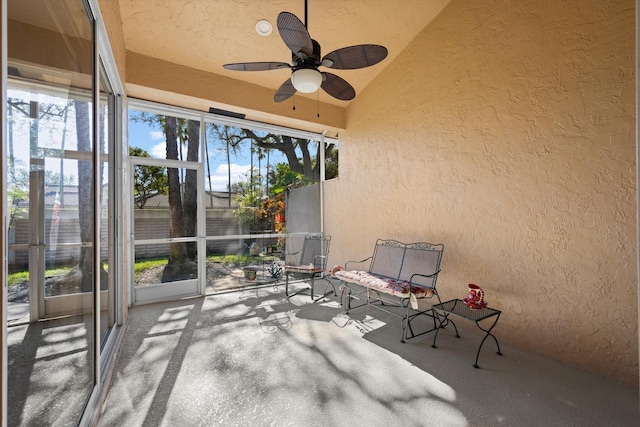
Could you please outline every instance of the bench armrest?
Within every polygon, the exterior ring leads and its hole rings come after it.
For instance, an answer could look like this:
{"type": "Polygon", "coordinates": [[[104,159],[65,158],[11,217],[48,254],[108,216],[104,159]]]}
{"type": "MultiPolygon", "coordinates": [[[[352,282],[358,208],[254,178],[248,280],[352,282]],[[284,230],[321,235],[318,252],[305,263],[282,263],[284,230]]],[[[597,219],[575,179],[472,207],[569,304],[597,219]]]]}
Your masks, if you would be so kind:
{"type": "Polygon", "coordinates": [[[434,286],[422,285],[420,285],[416,283],[414,283],[414,277],[417,277],[432,278],[438,275],[440,271],[440,269],[437,270],[437,271],[432,274],[428,275],[417,273],[413,274],[410,278],[410,279],[409,285],[411,290],[412,285],[416,284],[423,288],[426,287],[431,289],[433,293],[437,295],[437,291],[434,283],[434,286]]]}
{"type": "Polygon", "coordinates": [[[439,270],[430,275],[428,275],[417,273],[413,274],[410,278],[410,282],[413,283],[413,281],[414,277],[419,276],[417,277],[431,278],[437,275],[438,275],[441,270],[439,268],[439,270]]]}
{"type": "Polygon", "coordinates": [[[344,266],[345,270],[349,270],[349,264],[359,264],[364,263],[372,259],[372,256],[370,256],[362,260],[351,260],[346,262],[344,266]]]}

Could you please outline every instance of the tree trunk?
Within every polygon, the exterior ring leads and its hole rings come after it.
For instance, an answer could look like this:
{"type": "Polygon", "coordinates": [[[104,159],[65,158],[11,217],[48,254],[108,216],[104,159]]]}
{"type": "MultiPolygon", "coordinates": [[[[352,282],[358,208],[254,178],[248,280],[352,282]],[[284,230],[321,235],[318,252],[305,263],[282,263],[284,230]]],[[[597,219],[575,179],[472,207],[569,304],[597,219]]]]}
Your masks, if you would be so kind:
{"type": "MultiPolygon", "coordinates": [[[[183,206],[184,224],[183,230],[185,236],[191,237],[196,236],[197,220],[197,171],[193,169],[186,169],[185,186],[183,206]]],[[[197,162],[198,158],[198,154],[200,130],[200,121],[189,120],[188,125],[188,136],[187,161],[197,162]]],[[[187,257],[194,262],[197,256],[197,246],[196,242],[190,242],[186,244],[187,257]]]]}
{"type": "MultiPolygon", "coordinates": [[[[80,160],[78,163],[78,195],[79,205],[78,209],[80,234],[82,244],[90,243],[90,245],[83,245],[80,249],[79,261],[80,283],[80,288],[82,292],[88,292],[92,290],[93,284],[93,251],[95,244],[93,240],[93,165],[91,160],[80,160]]],[[[77,148],[79,152],[92,153],[91,134],[90,127],[91,123],[88,103],[81,101],[74,101],[77,139],[77,148]]]]}
{"type": "MultiPolygon", "coordinates": [[[[168,168],[168,197],[170,216],[170,238],[183,237],[183,214],[180,187],[179,170],[176,168],[168,168]]],[[[165,282],[188,278],[187,271],[185,264],[187,260],[186,251],[186,245],[183,243],[170,243],[169,250],[169,258],[168,263],[163,272],[162,281],[165,282]]],[[[177,125],[175,117],[166,116],[164,129],[166,138],[166,149],[167,159],[177,160],[178,156],[177,125]]]]}

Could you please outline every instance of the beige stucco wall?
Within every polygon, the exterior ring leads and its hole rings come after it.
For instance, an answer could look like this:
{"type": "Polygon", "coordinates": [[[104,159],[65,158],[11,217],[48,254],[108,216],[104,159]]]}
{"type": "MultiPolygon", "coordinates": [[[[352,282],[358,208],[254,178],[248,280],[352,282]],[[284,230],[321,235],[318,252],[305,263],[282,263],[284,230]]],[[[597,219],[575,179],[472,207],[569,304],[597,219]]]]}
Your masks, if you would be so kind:
{"type": "Polygon", "coordinates": [[[125,41],[122,26],[122,20],[120,10],[119,1],[107,0],[98,0],[98,4],[100,9],[100,14],[104,24],[109,40],[109,45],[113,54],[113,58],[117,66],[119,75],[123,81],[126,77],[126,52],[125,41]]]}
{"type": "Polygon", "coordinates": [[[358,97],[347,110],[347,131],[340,135],[340,177],[325,184],[325,230],[332,235],[331,263],[368,256],[377,237],[446,244],[438,287],[443,299],[465,298],[469,282],[483,286],[489,304],[504,311],[495,332],[499,339],[633,384],[638,378],[635,164],[635,12],[633,0],[582,1],[532,0],[517,3],[509,0],[452,0],[436,19],[358,97]]]}
{"type": "Polygon", "coordinates": [[[317,132],[327,130],[330,136],[334,136],[344,128],[344,111],[342,107],[321,103],[302,97],[295,98],[297,107],[294,111],[289,103],[273,103],[273,90],[238,80],[132,52],[127,52],[127,76],[126,89],[128,96],[193,109],[199,111],[207,111],[212,107],[244,114],[250,120],[270,123],[317,132]],[[322,112],[318,118],[318,110],[322,112]]]}

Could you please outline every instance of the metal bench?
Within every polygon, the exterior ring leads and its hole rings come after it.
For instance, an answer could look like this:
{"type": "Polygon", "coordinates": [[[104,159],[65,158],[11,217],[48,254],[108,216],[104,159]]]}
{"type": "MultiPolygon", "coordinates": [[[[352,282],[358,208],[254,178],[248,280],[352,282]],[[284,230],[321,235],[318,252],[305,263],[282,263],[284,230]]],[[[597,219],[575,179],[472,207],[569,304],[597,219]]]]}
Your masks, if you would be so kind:
{"type": "Polygon", "coordinates": [[[406,244],[393,240],[378,239],[374,248],[373,255],[361,261],[349,261],[343,266],[336,266],[331,269],[332,276],[340,281],[342,305],[347,313],[355,308],[372,306],[402,318],[402,342],[437,329],[436,318],[431,308],[424,310],[420,309],[418,300],[435,298],[441,302],[436,289],[436,283],[440,268],[444,245],[419,242],[406,244]],[[427,315],[433,319],[433,328],[419,333],[414,332],[411,322],[419,315],[427,315]],[[357,265],[366,265],[367,261],[369,265],[367,270],[356,270],[357,265]],[[354,305],[353,301],[360,301],[359,305],[354,305]]]}

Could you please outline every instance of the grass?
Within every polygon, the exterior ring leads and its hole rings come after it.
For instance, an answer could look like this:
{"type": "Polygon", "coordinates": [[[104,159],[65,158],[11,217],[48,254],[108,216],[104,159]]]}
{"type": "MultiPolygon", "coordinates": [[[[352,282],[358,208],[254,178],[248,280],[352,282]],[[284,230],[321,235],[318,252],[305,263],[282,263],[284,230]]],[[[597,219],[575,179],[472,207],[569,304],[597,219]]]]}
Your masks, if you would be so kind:
{"type": "MultiPolygon", "coordinates": [[[[269,256],[233,255],[212,255],[207,257],[207,261],[225,263],[237,265],[242,265],[263,262],[275,261],[280,260],[275,256],[269,256]]],[[[165,258],[159,258],[157,259],[142,260],[135,263],[134,268],[134,277],[138,278],[140,274],[150,269],[166,265],[169,259],[165,258]]],[[[20,272],[12,273],[8,275],[8,287],[29,280],[29,271],[22,271],[20,272]]],[[[69,267],[48,269],[44,272],[46,277],[50,277],[66,273],[72,269],[69,267]]]]}
{"type": "MultiPolygon", "coordinates": [[[[8,286],[12,286],[29,280],[29,271],[20,271],[8,275],[8,286]]],[[[64,274],[71,270],[71,267],[61,267],[57,268],[45,269],[45,277],[52,277],[64,274]]]]}
{"type": "MultiPolygon", "coordinates": [[[[244,265],[265,262],[270,262],[279,260],[276,256],[264,256],[238,255],[211,255],[207,257],[207,262],[215,262],[236,265],[244,265]]],[[[156,259],[142,260],[135,263],[134,268],[134,280],[138,280],[141,274],[150,269],[163,266],[167,264],[168,260],[167,258],[160,258],[156,259]]]]}
{"type": "Polygon", "coordinates": [[[207,261],[212,262],[228,263],[229,264],[240,265],[256,263],[274,261],[280,260],[275,256],[265,256],[237,255],[211,255],[207,257],[207,261]]]}
{"type": "Polygon", "coordinates": [[[8,286],[13,286],[17,284],[28,280],[29,276],[29,272],[27,271],[22,271],[20,272],[12,273],[8,275],[8,286]]]}
{"type": "Polygon", "coordinates": [[[134,279],[138,279],[139,275],[146,271],[146,270],[161,266],[167,265],[168,259],[166,258],[160,258],[158,259],[152,259],[139,261],[134,264],[134,279]]]}

